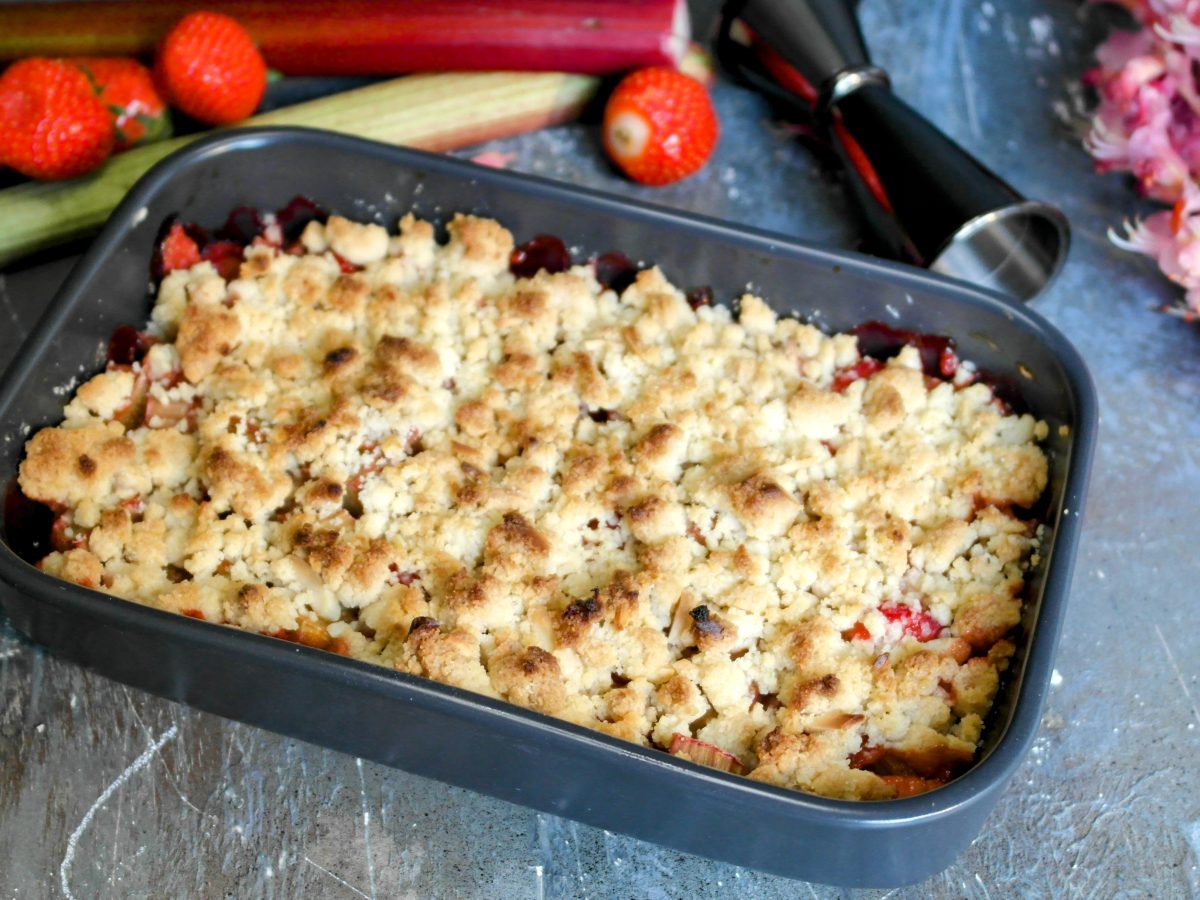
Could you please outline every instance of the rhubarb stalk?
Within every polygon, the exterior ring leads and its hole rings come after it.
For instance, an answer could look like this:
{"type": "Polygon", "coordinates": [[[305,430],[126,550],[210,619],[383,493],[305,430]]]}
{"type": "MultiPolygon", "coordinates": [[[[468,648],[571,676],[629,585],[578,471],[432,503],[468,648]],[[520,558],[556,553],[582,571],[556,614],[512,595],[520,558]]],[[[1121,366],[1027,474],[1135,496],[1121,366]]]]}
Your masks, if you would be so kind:
{"type": "Polygon", "coordinates": [[[737,757],[712,744],[678,733],[674,733],[668,752],[672,755],[700,764],[735,774],[744,774],[745,768],[737,757]]]}
{"type": "Polygon", "coordinates": [[[231,14],[251,32],[270,67],[290,75],[384,75],[418,71],[487,70],[554,71],[600,74],[653,65],[678,65],[691,38],[686,0],[406,0],[169,0],[150,4],[141,0],[102,0],[95,2],[20,3],[0,4],[0,57],[147,54],[179,17],[198,8],[231,14]]]}
{"type": "MultiPolygon", "coordinates": [[[[497,72],[418,75],[386,82],[256,116],[239,124],[247,126],[303,126],[335,131],[394,144],[440,151],[560,123],[576,116],[598,87],[596,78],[558,73],[517,73],[497,72]]],[[[155,162],[199,136],[195,135],[140,147],[114,157],[92,175],[69,182],[27,183],[0,191],[0,265],[34,251],[89,234],[99,228],[129,189],[155,162]]]]}

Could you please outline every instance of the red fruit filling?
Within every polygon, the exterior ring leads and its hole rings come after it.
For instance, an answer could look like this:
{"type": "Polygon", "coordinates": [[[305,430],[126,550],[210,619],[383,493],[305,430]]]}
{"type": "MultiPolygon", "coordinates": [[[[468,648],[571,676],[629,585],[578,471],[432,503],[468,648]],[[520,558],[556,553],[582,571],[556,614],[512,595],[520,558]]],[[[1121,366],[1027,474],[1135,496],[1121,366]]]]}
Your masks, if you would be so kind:
{"type": "Polygon", "coordinates": [[[943,626],[933,617],[923,610],[917,610],[902,604],[887,604],[879,608],[879,612],[890,621],[900,623],[905,633],[913,637],[920,642],[930,641],[940,636],[943,626]]]}
{"type": "Polygon", "coordinates": [[[897,354],[905,345],[915,346],[920,354],[924,374],[936,378],[951,378],[958,369],[958,359],[951,339],[945,336],[926,334],[897,329],[878,321],[870,321],[855,327],[849,331],[857,337],[860,354],[879,360],[885,360],[897,354]]]}
{"type": "Polygon", "coordinates": [[[613,251],[599,256],[593,261],[597,281],[604,287],[612,290],[619,294],[634,282],[638,273],[638,269],[623,253],[613,251]]]}
{"type": "Polygon", "coordinates": [[[870,632],[862,622],[856,622],[852,627],[842,632],[843,639],[848,641],[855,640],[870,640],[872,636],[870,632]]]}
{"type": "Polygon", "coordinates": [[[514,276],[521,278],[530,278],[542,270],[552,274],[564,271],[571,266],[570,256],[562,240],[554,236],[542,234],[536,236],[529,241],[514,248],[510,256],[510,270],[514,276]]]}
{"type": "Polygon", "coordinates": [[[693,310],[697,310],[702,306],[708,306],[712,304],[714,297],[714,293],[711,287],[706,285],[693,288],[687,291],[686,298],[689,305],[693,310]]]}
{"type": "Polygon", "coordinates": [[[182,223],[177,221],[172,223],[159,245],[154,267],[160,278],[172,271],[190,268],[201,261],[200,249],[197,242],[182,223]]]}
{"type": "Polygon", "coordinates": [[[108,364],[119,366],[131,366],[143,359],[151,346],[158,342],[157,338],[147,332],[139,331],[129,325],[121,325],[114,330],[110,339],[107,355],[108,364]]]}
{"type": "Polygon", "coordinates": [[[243,259],[243,245],[232,240],[218,240],[206,244],[201,251],[201,258],[211,262],[223,279],[229,281],[238,277],[243,259]]]}
{"type": "Polygon", "coordinates": [[[865,357],[852,366],[838,370],[835,374],[832,384],[832,390],[842,394],[849,385],[858,380],[869,378],[883,368],[884,364],[878,360],[869,357],[865,357]]]}
{"type": "MultiPolygon", "coordinates": [[[[311,200],[298,195],[276,213],[271,226],[256,208],[248,206],[237,207],[231,212],[223,225],[212,235],[199,226],[174,219],[164,225],[151,265],[151,276],[156,282],[175,269],[189,268],[202,260],[210,261],[226,281],[238,277],[246,246],[266,243],[272,246],[288,246],[296,242],[310,221],[325,221],[328,213],[311,200]]],[[[339,257],[338,261],[343,272],[359,271],[358,267],[339,257]]]]}

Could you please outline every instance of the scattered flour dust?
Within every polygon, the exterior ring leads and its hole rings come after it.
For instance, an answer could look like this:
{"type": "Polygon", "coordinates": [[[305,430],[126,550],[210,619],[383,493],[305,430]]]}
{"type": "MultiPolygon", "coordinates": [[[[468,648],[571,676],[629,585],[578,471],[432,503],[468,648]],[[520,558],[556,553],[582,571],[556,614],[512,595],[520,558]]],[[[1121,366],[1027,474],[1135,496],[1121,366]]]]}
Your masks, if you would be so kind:
{"type": "Polygon", "coordinates": [[[89,826],[98,810],[135,774],[146,767],[163,746],[177,735],[179,726],[173,725],[166,731],[109,784],[86,812],[78,825],[68,838],[66,852],[60,866],[60,882],[63,893],[70,900],[75,900],[69,886],[69,877],[79,839],[89,826]]]}
{"type": "Polygon", "coordinates": [[[1050,56],[1057,56],[1061,50],[1054,36],[1054,27],[1052,18],[1048,15],[1042,15],[1031,18],[1029,25],[1030,34],[1035,46],[1045,50],[1050,56]]]}
{"type": "Polygon", "coordinates": [[[1186,838],[1192,849],[1198,861],[1200,861],[1200,820],[1188,823],[1184,823],[1182,827],[1186,838]]]}

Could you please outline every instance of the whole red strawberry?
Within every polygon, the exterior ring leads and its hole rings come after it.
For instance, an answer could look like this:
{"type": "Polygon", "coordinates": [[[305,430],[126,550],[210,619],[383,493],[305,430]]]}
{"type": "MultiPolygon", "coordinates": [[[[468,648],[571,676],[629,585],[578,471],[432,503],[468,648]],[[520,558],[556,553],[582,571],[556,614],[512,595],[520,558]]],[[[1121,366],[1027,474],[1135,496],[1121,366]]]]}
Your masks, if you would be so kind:
{"type": "Polygon", "coordinates": [[[114,118],[116,129],[116,151],[122,151],[138,144],[151,142],[169,136],[170,128],[167,107],[156,87],[150,71],[135,59],[116,57],[82,57],[65,60],[80,69],[90,80],[102,103],[107,106],[114,118]]]}
{"type": "Polygon", "coordinates": [[[266,65],[250,36],[240,24],[228,16],[211,12],[196,12],[184,16],[169,32],[159,47],[155,73],[171,104],[195,119],[210,125],[229,124],[250,116],[260,104],[266,85],[266,65]]]}
{"type": "Polygon", "coordinates": [[[31,178],[42,180],[68,179],[86,174],[104,162],[112,151],[114,140],[114,120],[96,95],[86,77],[76,68],[60,61],[42,58],[31,58],[13,63],[0,78],[0,162],[31,178]]]}
{"type": "Polygon", "coordinates": [[[717,118],[706,88],[693,78],[668,68],[648,68],[631,73],[620,82],[608,100],[603,118],[603,141],[610,158],[633,180],[650,185],[664,185],[681,179],[701,169],[716,145],[719,129],[717,118]]]}

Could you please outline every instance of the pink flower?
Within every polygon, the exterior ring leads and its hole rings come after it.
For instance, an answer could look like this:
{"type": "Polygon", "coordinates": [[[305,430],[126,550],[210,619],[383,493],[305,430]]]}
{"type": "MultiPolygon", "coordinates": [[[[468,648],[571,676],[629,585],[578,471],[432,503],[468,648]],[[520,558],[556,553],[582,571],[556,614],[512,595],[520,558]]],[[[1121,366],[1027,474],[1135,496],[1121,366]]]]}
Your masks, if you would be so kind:
{"type": "Polygon", "coordinates": [[[1131,171],[1140,193],[1175,206],[1132,224],[1125,222],[1124,236],[1110,230],[1110,239],[1120,247],[1153,257],[1166,276],[1184,288],[1189,317],[1200,310],[1200,33],[1200,0],[1110,0],[1128,9],[1142,26],[1139,31],[1115,33],[1096,50],[1097,66],[1085,74],[1085,81],[1096,89],[1099,100],[1085,144],[1100,171],[1131,171]]]}
{"type": "Polygon", "coordinates": [[[1185,302],[1191,310],[1200,312],[1200,185],[1190,178],[1184,181],[1181,198],[1172,210],[1156,213],[1141,221],[1124,223],[1125,234],[1121,235],[1110,229],[1108,238],[1119,247],[1153,257],[1165,275],[1185,289],[1185,302]]]}
{"type": "Polygon", "coordinates": [[[1101,99],[1085,144],[1096,160],[1099,171],[1132,171],[1143,194],[1170,202],[1179,196],[1185,177],[1200,167],[1200,99],[1196,95],[1192,69],[1193,60],[1187,51],[1159,40],[1147,30],[1133,34],[1120,33],[1107,40],[1098,53],[1099,66],[1088,73],[1085,79],[1095,87],[1101,99]]]}

